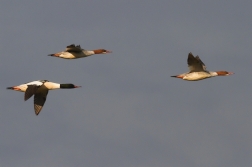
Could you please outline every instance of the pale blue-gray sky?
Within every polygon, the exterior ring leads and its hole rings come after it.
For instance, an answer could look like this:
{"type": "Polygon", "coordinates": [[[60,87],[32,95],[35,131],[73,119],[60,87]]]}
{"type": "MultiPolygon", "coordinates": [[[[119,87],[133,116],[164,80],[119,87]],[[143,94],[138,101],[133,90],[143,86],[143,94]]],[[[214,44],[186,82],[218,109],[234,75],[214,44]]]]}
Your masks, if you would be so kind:
{"type": "Polygon", "coordinates": [[[88,166],[115,167],[206,167],[221,166],[238,167],[252,167],[252,143],[251,78],[252,10],[252,1],[183,1],[178,0],[168,1],[163,0],[129,1],[116,0],[58,1],[53,0],[35,1],[26,0],[20,1],[1,0],[0,5],[0,19],[1,23],[0,34],[1,65],[0,100],[1,111],[0,122],[0,167],[51,167],[88,166]],[[24,102],[22,93],[6,90],[6,86],[12,86],[39,79],[45,79],[60,83],[73,83],[83,88],[72,90],[60,90],[50,91],[44,107],[39,116],[35,116],[32,99],[24,102]],[[188,70],[186,60],[189,52],[200,56],[209,70],[224,70],[235,72],[235,76],[217,77],[197,82],[189,82],[169,77],[188,70]],[[50,57],[46,55],[63,50],[68,44],[79,44],[86,49],[104,48],[113,51],[113,54],[100,55],[74,60],[67,60],[50,57]]]}

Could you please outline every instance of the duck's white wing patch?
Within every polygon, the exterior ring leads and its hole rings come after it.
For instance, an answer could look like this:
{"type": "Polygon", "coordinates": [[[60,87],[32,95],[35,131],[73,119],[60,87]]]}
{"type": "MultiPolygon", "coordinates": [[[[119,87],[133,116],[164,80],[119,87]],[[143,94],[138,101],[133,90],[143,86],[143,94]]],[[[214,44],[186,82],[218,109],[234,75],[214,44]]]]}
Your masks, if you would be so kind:
{"type": "Polygon", "coordinates": [[[40,81],[33,81],[31,82],[23,84],[26,85],[34,85],[41,86],[43,83],[40,81]]]}

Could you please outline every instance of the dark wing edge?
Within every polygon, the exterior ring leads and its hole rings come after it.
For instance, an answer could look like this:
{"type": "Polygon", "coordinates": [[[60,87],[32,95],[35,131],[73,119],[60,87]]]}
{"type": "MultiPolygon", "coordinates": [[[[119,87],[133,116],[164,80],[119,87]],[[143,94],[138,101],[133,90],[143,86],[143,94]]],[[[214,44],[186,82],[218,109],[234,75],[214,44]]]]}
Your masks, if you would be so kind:
{"type": "Polygon", "coordinates": [[[197,54],[196,58],[200,64],[201,64],[203,69],[206,70],[206,66],[203,62],[199,57],[197,54]]]}

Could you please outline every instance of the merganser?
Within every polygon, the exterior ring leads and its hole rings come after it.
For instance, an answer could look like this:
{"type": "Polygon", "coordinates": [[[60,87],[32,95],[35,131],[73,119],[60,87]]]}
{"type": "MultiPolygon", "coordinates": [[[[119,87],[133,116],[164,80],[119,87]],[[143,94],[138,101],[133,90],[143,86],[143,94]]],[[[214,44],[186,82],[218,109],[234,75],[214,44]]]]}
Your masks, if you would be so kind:
{"type": "Polygon", "coordinates": [[[43,106],[46,100],[47,95],[49,90],[60,89],[67,89],[78,88],[82,86],[75,86],[75,85],[70,83],[64,84],[54,83],[47,80],[39,80],[37,81],[33,81],[28,83],[22,84],[18,86],[7,87],[7,89],[11,89],[16,91],[25,92],[24,97],[25,102],[27,100],[32,96],[34,95],[34,106],[35,114],[38,115],[42,109],[43,106]]]}
{"type": "Polygon", "coordinates": [[[74,44],[70,44],[72,45],[67,46],[65,50],[65,51],[60,52],[52,54],[47,55],[50,56],[51,56],[67,59],[74,59],[86,57],[96,54],[103,54],[112,53],[112,51],[110,51],[103,49],[90,50],[86,50],[82,49],[80,45],[76,45],[76,47],[74,44]]]}
{"type": "Polygon", "coordinates": [[[212,77],[219,76],[226,76],[234,74],[235,73],[224,71],[207,71],[206,68],[205,64],[203,63],[199,57],[199,56],[194,57],[192,53],[190,52],[188,55],[187,64],[188,62],[189,72],[178,75],[172,76],[170,77],[182,78],[180,79],[191,81],[195,81],[205,79],[212,77]]]}

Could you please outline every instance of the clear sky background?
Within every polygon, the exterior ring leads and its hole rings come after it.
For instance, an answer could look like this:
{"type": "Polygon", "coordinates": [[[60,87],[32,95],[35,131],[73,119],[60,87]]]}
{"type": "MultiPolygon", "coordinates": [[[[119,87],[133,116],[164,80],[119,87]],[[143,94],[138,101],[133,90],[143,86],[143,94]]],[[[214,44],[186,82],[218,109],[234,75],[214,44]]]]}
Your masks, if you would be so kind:
{"type": "Polygon", "coordinates": [[[135,1],[109,0],[63,1],[47,0],[40,1],[22,0],[1,0],[0,5],[0,47],[1,55],[0,68],[1,72],[0,93],[0,167],[83,167],[211,167],[252,167],[252,162],[252,101],[251,97],[252,29],[252,1],[205,1],[157,0],[135,1]],[[39,116],[35,116],[32,98],[24,102],[24,94],[6,89],[6,87],[42,79],[60,83],[73,83],[83,88],[68,90],[54,90],[49,92],[45,105],[39,116]],[[227,70],[236,74],[226,77],[217,77],[196,82],[183,81],[169,76],[187,72],[187,56],[189,52],[199,56],[206,65],[208,70],[227,70]],[[46,55],[60,51],[70,44],[79,44],[85,49],[96,49],[101,48],[112,50],[113,54],[95,55],[87,58],[68,60],[51,57],[46,55]]]}

